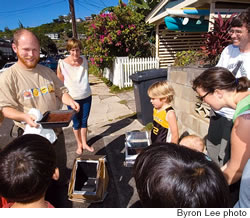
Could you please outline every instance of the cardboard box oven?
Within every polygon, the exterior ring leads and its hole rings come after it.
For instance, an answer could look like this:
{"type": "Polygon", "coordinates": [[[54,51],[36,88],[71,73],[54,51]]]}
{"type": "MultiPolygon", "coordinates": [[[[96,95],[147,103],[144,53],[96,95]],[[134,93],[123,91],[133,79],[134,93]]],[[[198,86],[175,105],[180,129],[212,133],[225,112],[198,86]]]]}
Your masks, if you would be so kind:
{"type": "Polygon", "coordinates": [[[150,146],[151,142],[148,132],[144,131],[142,132],[136,131],[132,131],[130,132],[126,132],[125,137],[125,158],[124,165],[127,167],[132,167],[134,164],[135,160],[140,152],[146,148],[146,147],[150,146]]]}
{"type": "Polygon", "coordinates": [[[107,169],[105,163],[106,159],[104,155],[83,155],[82,157],[76,158],[73,167],[70,181],[68,191],[68,196],[69,200],[79,202],[86,202],[90,203],[97,202],[102,202],[107,194],[107,190],[109,179],[107,169]]]}

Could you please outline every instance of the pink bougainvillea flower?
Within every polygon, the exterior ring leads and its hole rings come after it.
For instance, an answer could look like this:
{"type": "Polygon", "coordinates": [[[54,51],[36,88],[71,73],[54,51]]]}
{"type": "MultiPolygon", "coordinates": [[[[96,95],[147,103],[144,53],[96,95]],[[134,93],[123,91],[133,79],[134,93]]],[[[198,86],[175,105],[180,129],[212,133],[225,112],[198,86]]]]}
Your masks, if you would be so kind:
{"type": "Polygon", "coordinates": [[[99,66],[101,70],[108,66],[111,66],[113,61],[113,57],[120,56],[125,56],[129,54],[134,55],[135,51],[143,47],[146,36],[140,40],[140,36],[144,29],[144,24],[141,24],[141,18],[138,14],[125,4],[120,4],[114,8],[113,12],[105,12],[95,16],[86,29],[86,38],[84,42],[84,52],[90,56],[89,59],[90,65],[92,62],[95,66],[99,66]],[[133,34],[133,38],[136,40],[131,40],[129,34],[133,34]],[[123,16],[125,17],[123,20],[123,16]]]}
{"type": "Polygon", "coordinates": [[[103,13],[99,15],[101,16],[100,17],[104,18],[108,15],[104,13],[103,13]]]}
{"type": "Polygon", "coordinates": [[[111,45],[113,44],[112,39],[110,35],[108,35],[108,44],[111,45]]]}
{"type": "Polygon", "coordinates": [[[90,25],[94,28],[92,29],[96,29],[96,27],[95,23],[93,23],[90,25]]]}
{"type": "Polygon", "coordinates": [[[135,29],[136,26],[133,24],[127,26],[131,29],[135,29]]]}
{"type": "Polygon", "coordinates": [[[102,35],[100,36],[100,40],[103,44],[104,42],[104,37],[106,36],[102,35]]]}
{"type": "Polygon", "coordinates": [[[95,61],[93,57],[90,58],[91,64],[95,65],[93,64],[95,64],[95,61]]]}
{"type": "Polygon", "coordinates": [[[122,31],[120,30],[118,30],[117,33],[117,35],[121,35],[122,31]]]}
{"type": "Polygon", "coordinates": [[[121,42],[120,41],[116,43],[115,46],[118,46],[116,47],[121,46],[121,42]]]}

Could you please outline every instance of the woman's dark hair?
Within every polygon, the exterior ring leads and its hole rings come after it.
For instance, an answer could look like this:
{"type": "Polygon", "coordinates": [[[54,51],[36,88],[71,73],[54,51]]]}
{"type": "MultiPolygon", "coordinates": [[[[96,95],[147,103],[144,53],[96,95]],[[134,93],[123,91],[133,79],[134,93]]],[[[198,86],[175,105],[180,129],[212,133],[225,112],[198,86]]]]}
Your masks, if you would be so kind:
{"type": "Polygon", "coordinates": [[[165,207],[170,208],[203,208],[207,207],[212,208],[219,207],[223,208],[229,206],[229,192],[228,185],[219,167],[204,154],[176,144],[170,143],[162,143],[160,144],[151,145],[138,155],[134,167],[134,174],[137,190],[143,207],[157,208],[161,208],[165,207]]]}
{"type": "Polygon", "coordinates": [[[250,6],[247,10],[247,11],[242,12],[237,16],[236,16],[232,19],[231,26],[232,27],[242,27],[245,23],[247,30],[248,28],[248,33],[250,30],[250,6]]]}
{"type": "Polygon", "coordinates": [[[247,91],[250,86],[250,83],[247,77],[243,77],[236,79],[234,75],[227,69],[222,67],[214,67],[206,70],[197,77],[195,79],[193,82],[193,89],[195,92],[197,88],[201,88],[206,92],[212,93],[217,89],[231,91],[237,90],[235,91],[240,92],[247,91]]]}
{"type": "Polygon", "coordinates": [[[5,147],[0,153],[0,195],[11,201],[23,203],[30,203],[35,201],[41,198],[45,193],[50,183],[56,167],[56,155],[52,145],[47,139],[41,136],[33,134],[28,134],[17,138],[5,147]]]}

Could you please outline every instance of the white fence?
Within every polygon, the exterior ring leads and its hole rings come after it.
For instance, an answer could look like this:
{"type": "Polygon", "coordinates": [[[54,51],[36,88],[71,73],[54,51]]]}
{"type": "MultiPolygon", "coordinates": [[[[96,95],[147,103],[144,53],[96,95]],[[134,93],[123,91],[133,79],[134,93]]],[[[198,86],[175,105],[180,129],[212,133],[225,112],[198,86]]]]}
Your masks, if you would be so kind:
{"type": "Polygon", "coordinates": [[[114,61],[113,65],[113,69],[109,69],[105,67],[103,76],[111,81],[114,85],[119,86],[119,88],[129,87],[133,84],[131,78],[130,80],[129,76],[139,71],[141,71],[149,69],[158,69],[159,67],[159,59],[151,57],[147,58],[135,58],[121,57],[117,57],[114,61]]]}

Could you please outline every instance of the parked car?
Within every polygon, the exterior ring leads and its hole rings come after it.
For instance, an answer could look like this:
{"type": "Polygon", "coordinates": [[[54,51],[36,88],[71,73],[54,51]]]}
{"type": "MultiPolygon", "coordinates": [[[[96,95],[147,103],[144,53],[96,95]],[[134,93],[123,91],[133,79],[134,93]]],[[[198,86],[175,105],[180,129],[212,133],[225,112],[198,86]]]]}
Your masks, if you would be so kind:
{"type": "Polygon", "coordinates": [[[57,55],[55,56],[55,60],[59,61],[57,60],[61,59],[64,59],[66,57],[62,54],[57,55]]]}
{"type": "Polygon", "coordinates": [[[4,68],[0,69],[0,73],[1,73],[11,66],[17,62],[8,62],[2,67],[4,68]]]}
{"type": "Polygon", "coordinates": [[[53,57],[49,57],[44,61],[39,62],[39,64],[43,65],[47,67],[48,67],[54,71],[56,71],[57,67],[58,61],[55,61],[57,60],[53,57]]]}

